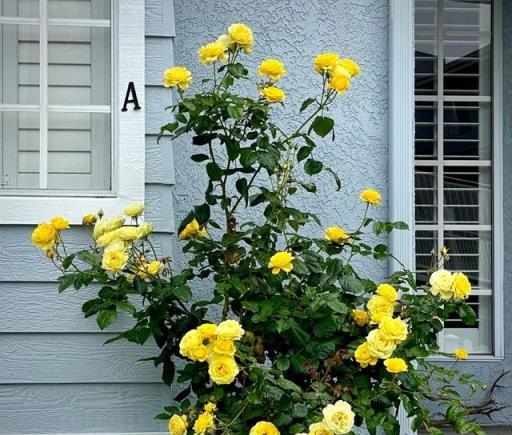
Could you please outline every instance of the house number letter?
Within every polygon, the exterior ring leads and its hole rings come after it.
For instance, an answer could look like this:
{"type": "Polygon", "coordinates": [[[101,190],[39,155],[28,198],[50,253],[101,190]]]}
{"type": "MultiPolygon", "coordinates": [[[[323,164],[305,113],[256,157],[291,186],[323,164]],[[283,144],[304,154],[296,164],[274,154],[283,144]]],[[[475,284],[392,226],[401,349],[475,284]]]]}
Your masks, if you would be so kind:
{"type": "Polygon", "coordinates": [[[126,106],[130,103],[134,105],[133,110],[140,110],[141,108],[138,102],[138,100],[134,84],[134,82],[129,82],[127,89],[123,107],[122,107],[121,111],[125,112],[126,111],[128,110],[126,106]]]}

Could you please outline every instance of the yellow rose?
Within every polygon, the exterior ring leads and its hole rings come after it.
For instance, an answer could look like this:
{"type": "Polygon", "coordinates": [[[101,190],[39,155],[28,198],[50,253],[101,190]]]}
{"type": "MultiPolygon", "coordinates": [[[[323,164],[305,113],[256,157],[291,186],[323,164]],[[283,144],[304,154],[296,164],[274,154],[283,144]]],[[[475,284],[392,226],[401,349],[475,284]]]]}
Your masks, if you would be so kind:
{"type": "Polygon", "coordinates": [[[365,368],[369,365],[374,366],[378,362],[378,358],[372,355],[369,350],[368,344],[369,343],[365,342],[358,346],[354,354],[355,361],[359,363],[361,367],[365,368]]]}
{"type": "Polygon", "coordinates": [[[314,423],[309,426],[309,433],[305,435],[334,435],[334,433],[326,424],[322,422],[317,422],[319,423],[314,423]]]}
{"type": "Polygon", "coordinates": [[[379,205],[381,202],[381,197],[380,193],[372,189],[364,189],[360,194],[360,198],[361,200],[370,204],[379,205]]]}
{"type": "Polygon", "coordinates": [[[126,241],[132,241],[138,238],[139,234],[139,228],[134,226],[123,226],[125,227],[118,228],[116,231],[116,235],[118,239],[126,241]]]}
{"type": "Polygon", "coordinates": [[[354,419],[355,415],[350,404],[342,400],[338,400],[334,405],[332,404],[327,405],[323,410],[323,417],[324,415],[323,423],[336,434],[346,434],[351,431],[354,424],[354,419]]]}
{"type": "Polygon", "coordinates": [[[268,76],[272,80],[278,80],[284,76],[287,72],[283,63],[276,59],[265,59],[259,64],[258,72],[260,76],[268,76]]]}
{"type": "Polygon", "coordinates": [[[268,86],[270,87],[265,87],[260,90],[260,95],[266,99],[268,103],[275,103],[282,102],[285,100],[286,96],[283,90],[275,86],[268,86]]]}
{"type": "Polygon", "coordinates": [[[268,264],[268,268],[272,269],[272,274],[278,274],[282,270],[288,273],[293,269],[293,263],[294,258],[292,254],[288,252],[284,251],[280,251],[273,255],[270,259],[268,264]]]}
{"type": "Polygon", "coordinates": [[[455,297],[459,299],[464,299],[468,298],[470,294],[472,289],[471,284],[465,274],[460,272],[458,272],[453,274],[453,281],[452,286],[455,297]]]}
{"type": "Polygon", "coordinates": [[[394,311],[394,304],[389,302],[388,300],[382,296],[378,295],[374,295],[368,300],[367,307],[370,315],[370,319],[372,323],[379,323],[383,318],[388,316],[392,316],[394,311]]]}
{"type": "Polygon", "coordinates": [[[380,284],[377,288],[376,293],[381,296],[383,297],[391,303],[394,303],[398,298],[398,293],[395,289],[394,287],[389,284],[380,284]]]}
{"type": "Polygon", "coordinates": [[[151,276],[155,276],[160,272],[162,265],[161,261],[155,260],[149,263],[145,263],[140,266],[140,268],[144,270],[137,273],[141,277],[145,279],[151,276]]]}
{"type": "Polygon", "coordinates": [[[222,355],[218,355],[213,357],[209,363],[209,368],[208,372],[213,382],[220,385],[230,384],[234,381],[239,372],[239,370],[234,358],[228,356],[222,355]]]}
{"type": "Polygon", "coordinates": [[[214,416],[208,412],[204,412],[199,415],[194,424],[193,429],[195,434],[199,434],[201,435],[205,434],[209,430],[215,430],[215,425],[214,416]]]}
{"type": "Polygon", "coordinates": [[[180,232],[179,237],[181,239],[189,239],[193,237],[204,237],[206,234],[206,229],[204,228],[201,229],[197,220],[193,219],[191,222],[186,225],[184,229],[180,232]]]}
{"type": "Polygon", "coordinates": [[[70,228],[69,221],[64,218],[61,216],[55,216],[51,221],[51,223],[55,228],[58,231],[70,228]]]}
{"type": "Polygon", "coordinates": [[[126,206],[123,211],[124,215],[125,215],[129,217],[136,217],[142,214],[144,210],[144,204],[140,203],[136,203],[126,206]]]}
{"type": "Polygon", "coordinates": [[[330,227],[325,230],[324,235],[325,239],[331,242],[340,244],[344,242],[349,239],[350,236],[341,228],[337,226],[333,227],[330,227]]]}
{"type": "Polygon", "coordinates": [[[453,278],[452,274],[448,271],[444,269],[440,269],[431,274],[429,281],[431,288],[431,293],[434,295],[440,295],[441,298],[447,300],[452,298],[454,294],[453,283],[453,278]]]}
{"type": "Polygon", "coordinates": [[[396,344],[394,340],[390,340],[384,335],[380,329],[376,329],[369,332],[367,337],[368,349],[369,353],[375,358],[386,359],[390,357],[396,348],[396,344]]]}
{"type": "Polygon", "coordinates": [[[180,341],[179,348],[180,354],[192,360],[204,362],[208,359],[209,353],[207,346],[203,342],[204,339],[197,329],[192,329],[185,334],[180,341]]]}
{"type": "Polygon", "coordinates": [[[102,268],[109,271],[114,272],[118,272],[125,267],[128,259],[128,255],[126,251],[115,249],[110,250],[105,250],[102,260],[102,268]]]}
{"type": "Polygon", "coordinates": [[[234,320],[225,320],[220,323],[217,327],[215,333],[217,337],[226,340],[239,340],[243,336],[245,332],[241,325],[240,325],[238,321],[234,320]]]}
{"type": "Polygon", "coordinates": [[[384,361],[384,363],[386,370],[390,373],[397,373],[406,372],[408,371],[408,367],[406,361],[401,358],[389,358],[384,361]]]}
{"type": "Polygon", "coordinates": [[[226,61],[228,57],[226,53],[227,47],[223,44],[219,42],[211,42],[200,47],[198,51],[199,59],[202,64],[211,64],[217,61],[224,62],[226,61]]]}
{"type": "Polygon", "coordinates": [[[407,337],[408,333],[407,325],[404,321],[399,318],[384,317],[379,324],[379,328],[386,339],[392,340],[396,342],[400,342],[404,341],[407,337]]]}
{"type": "Polygon", "coordinates": [[[252,52],[254,41],[252,30],[246,25],[241,23],[236,23],[228,26],[228,35],[231,41],[236,44],[247,54],[252,52]]]}
{"type": "Polygon", "coordinates": [[[212,323],[205,323],[203,324],[202,324],[196,328],[199,333],[203,338],[204,339],[209,339],[207,340],[213,339],[216,333],[217,327],[218,326],[212,323]]]}
{"type": "Polygon", "coordinates": [[[138,228],[138,232],[137,239],[141,239],[146,237],[150,234],[151,234],[153,230],[153,226],[152,224],[148,222],[143,222],[138,228]]]}
{"type": "Polygon", "coordinates": [[[457,361],[458,360],[465,360],[468,358],[469,354],[464,348],[456,348],[454,351],[454,355],[457,361]]]}
{"type": "Polygon", "coordinates": [[[213,341],[212,350],[215,354],[231,356],[234,356],[236,351],[235,345],[234,345],[233,341],[220,338],[217,339],[213,341]]]}
{"type": "Polygon", "coordinates": [[[347,90],[350,86],[351,75],[348,70],[338,64],[334,69],[331,75],[330,79],[328,83],[328,88],[336,91],[341,94],[347,90]]]}
{"type": "Polygon", "coordinates": [[[363,310],[359,309],[354,309],[352,312],[353,318],[356,324],[361,327],[366,325],[369,321],[369,317],[367,312],[363,310]]]}
{"type": "Polygon", "coordinates": [[[231,50],[234,48],[234,44],[229,35],[225,34],[223,34],[218,37],[216,41],[217,42],[223,45],[227,50],[231,50]]]}
{"type": "Polygon", "coordinates": [[[280,433],[276,426],[273,423],[265,421],[261,421],[257,423],[250,429],[249,435],[279,435],[280,433]]]}
{"type": "Polygon", "coordinates": [[[213,413],[216,409],[216,404],[211,402],[209,402],[205,404],[203,408],[205,412],[213,413]]]}
{"type": "Polygon", "coordinates": [[[92,214],[87,214],[83,216],[82,220],[82,224],[85,225],[92,225],[95,223],[97,218],[96,215],[92,214]]]}
{"type": "Polygon", "coordinates": [[[187,419],[186,415],[173,415],[170,419],[168,423],[168,430],[170,435],[186,435],[188,426],[187,419]]]}
{"type": "Polygon", "coordinates": [[[125,221],[124,217],[119,216],[115,216],[109,219],[98,219],[93,230],[93,238],[96,240],[104,234],[117,229],[123,225],[125,221]]]}
{"type": "Polygon", "coordinates": [[[347,58],[345,58],[340,60],[339,64],[349,71],[352,77],[359,75],[360,71],[360,67],[357,62],[353,61],[354,60],[347,58]]]}
{"type": "Polygon", "coordinates": [[[51,249],[55,243],[57,236],[57,231],[55,227],[51,224],[47,223],[42,223],[37,226],[34,230],[32,234],[32,241],[35,246],[45,250],[51,249]]]}
{"type": "Polygon", "coordinates": [[[96,240],[96,245],[104,248],[119,240],[117,233],[117,229],[104,234],[96,240]]]}
{"type": "Polygon", "coordinates": [[[181,66],[177,66],[165,70],[162,83],[165,88],[179,87],[182,90],[186,90],[192,82],[192,75],[190,71],[186,68],[181,66]]]}
{"type": "Polygon", "coordinates": [[[314,64],[314,68],[316,72],[321,74],[326,72],[331,73],[339,62],[340,60],[339,55],[335,53],[330,52],[326,52],[316,56],[313,63],[314,64]]]}

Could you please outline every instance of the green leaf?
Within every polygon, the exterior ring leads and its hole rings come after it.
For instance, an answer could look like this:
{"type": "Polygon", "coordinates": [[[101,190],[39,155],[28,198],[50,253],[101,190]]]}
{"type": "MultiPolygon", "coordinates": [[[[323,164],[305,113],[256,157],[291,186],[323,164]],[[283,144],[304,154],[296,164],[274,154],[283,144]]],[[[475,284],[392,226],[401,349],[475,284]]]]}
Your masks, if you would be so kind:
{"type": "Polygon", "coordinates": [[[192,293],[191,289],[187,286],[185,285],[181,285],[183,286],[173,287],[171,288],[171,292],[174,296],[183,301],[186,302],[190,301],[192,297],[192,293]]]}
{"type": "Polygon", "coordinates": [[[285,371],[288,370],[290,366],[290,362],[288,358],[284,357],[281,357],[276,360],[275,365],[276,368],[281,371],[285,371]]]}
{"type": "Polygon", "coordinates": [[[75,254],[72,254],[67,257],[66,257],[62,263],[62,265],[64,269],[68,269],[69,267],[72,263],[75,257],[75,254]]]}
{"type": "Polygon", "coordinates": [[[103,330],[104,329],[113,323],[117,316],[117,312],[114,310],[109,310],[111,309],[107,310],[102,310],[98,313],[97,318],[97,323],[99,327],[103,330]]]}
{"type": "Polygon", "coordinates": [[[297,153],[297,161],[300,162],[308,157],[311,153],[313,149],[312,147],[308,146],[302,146],[297,153]]]}
{"type": "Polygon", "coordinates": [[[306,174],[310,175],[314,175],[322,171],[323,167],[323,163],[320,161],[315,160],[310,158],[305,162],[304,167],[306,174]]]}
{"type": "Polygon", "coordinates": [[[308,408],[305,404],[299,403],[295,403],[297,404],[294,404],[292,409],[292,413],[294,417],[302,418],[307,416],[308,412],[308,408]]]}
{"type": "Polygon", "coordinates": [[[230,105],[227,107],[227,111],[230,117],[234,119],[240,119],[242,118],[244,113],[243,110],[243,106],[241,105],[230,105]]]}
{"type": "Polygon", "coordinates": [[[92,266],[97,266],[102,263],[101,262],[100,258],[94,255],[91,252],[85,250],[78,252],[76,255],[77,258],[86,263],[92,266]]]}
{"type": "Polygon", "coordinates": [[[340,177],[338,176],[336,172],[334,172],[331,168],[327,167],[325,167],[325,170],[330,173],[333,177],[335,181],[337,187],[337,191],[339,191],[340,190],[342,186],[340,177]]]}
{"type": "Polygon", "coordinates": [[[311,127],[316,134],[323,138],[324,137],[331,132],[334,126],[334,121],[332,118],[321,116],[317,116],[313,122],[311,127]]]}
{"type": "Polygon", "coordinates": [[[235,63],[233,64],[229,64],[228,63],[227,68],[230,74],[237,78],[241,78],[247,76],[248,72],[246,68],[240,63],[235,63]]]}
{"type": "Polygon", "coordinates": [[[205,154],[195,154],[191,156],[191,159],[195,162],[200,162],[204,161],[209,160],[209,156],[205,154]]]}
{"type": "Polygon", "coordinates": [[[307,98],[302,104],[300,109],[300,113],[307,109],[310,105],[316,101],[316,99],[314,98],[307,98]]]}
{"type": "Polygon", "coordinates": [[[134,305],[128,301],[117,301],[116,300],[115,305],[122,310],[131,314],[135,313],[136,310],[134,305]]]}
{"type": "Polygon", "coordinates": [[[472,326],[476,324],[476,315],[473,309],[468,305],[464,304],[459,307],[459,315],[462,321],[467,325],[472,326]]]}
{"type": "Polygon", "coordinates": [[[206,170],[209,177],[212,181],[220,181],[222,177],[223,173],[222,169],[220,167],[217,163],[213,162],[211,162],[206,165],[206,170]]]}
{"type": "Polygon", "coordinates": [[[77,276],[76,274],[67,274],[69,275],[64,275],[60,277],[59,278],[58,292],[61,293],[71,286],[74,282],[77,276]]]}
{"type": "Polygon", "coordinates": [[[194,207],[194,214],[195,218],[199,224],[200,226],[204,226],[208,221],[210,217],[210,206],[206,203],[202,204],[202,205],[194,207]]]}

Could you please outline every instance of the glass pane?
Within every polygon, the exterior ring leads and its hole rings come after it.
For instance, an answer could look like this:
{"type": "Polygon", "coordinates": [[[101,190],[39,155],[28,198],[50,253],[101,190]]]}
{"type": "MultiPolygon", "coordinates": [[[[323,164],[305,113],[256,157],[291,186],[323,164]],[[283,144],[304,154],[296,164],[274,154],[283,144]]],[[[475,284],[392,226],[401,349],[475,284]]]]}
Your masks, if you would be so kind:
{"type": "Polygon", "coordinates": [[[437,168],[430,166],[417,166],[415,169],[415,208],[416,224],[433,224],[437,223],[437,203],[438,205],[437,197],[438,193],[437,180],[437,168]]]}
{"type": "Polygon", "coordinates": [[[39,0],[0,0],[0,16],[12,17],[16,17],[33,18],[39,17],[39,0]]]}
{"type": "Polygon", "coordinates": [[[437,155],[437,104],[433,102],[417,102],[415,109],[415,159],[434,159],[437,155]]]}
{"type": "Polygon", "coordinates": [[[428,281],[428,275],[427,271],[433,267],[433,253],[437,255],[439,251],[437,239],[438,235],[437,231],[416,231],[415,240],[415,248],[416,252],[415,256],[416,260],[416,281],[418,285],[425,285],[428,281]]]}
{"type": "Polygon", "coordinates": [[[491,110],[490,103],[466,102],[450,102],[444,104],[444,156],[446,159],[491,160],[492,127],[491,110]]]}
{"type": "Polygon", "coordinates": [[[39,104],[39,26],[31,25],[5,25],[0,25],[0,45],[4,49],[0,51],[0,103],[7,104],[30,104],[35,105],[39,104]]]}
{"type": "Polygon", "coordinates": [[[111,0],[48,0],[48,17],[53,18],[89,19],[110,19],[111,9],[111,0]]]}
{"type": "Polygon", "coordinates": [[[49,26],[49,62],[48,69],[49,87],[48,92],[49,104],[82,105],[110,105],[111,93],[111,69],[110,28],[75,27],[65,26],[49,26]]]}
{"type": "Polygon", "coordinates": [[[446,224],[491,224],[492,219],[491,208],[491,171],[489,167],[458,167],[445,166],[443,179],[444,187],[444,219],[446,224]]]}
{"type": "Polygon", "coordinates": [[[437,20],[437,0],[417,0],[415,11],[415,89],[417,94],[437,94],[437,65],[438,61],[437,38],[438,25],[437,20]]]}

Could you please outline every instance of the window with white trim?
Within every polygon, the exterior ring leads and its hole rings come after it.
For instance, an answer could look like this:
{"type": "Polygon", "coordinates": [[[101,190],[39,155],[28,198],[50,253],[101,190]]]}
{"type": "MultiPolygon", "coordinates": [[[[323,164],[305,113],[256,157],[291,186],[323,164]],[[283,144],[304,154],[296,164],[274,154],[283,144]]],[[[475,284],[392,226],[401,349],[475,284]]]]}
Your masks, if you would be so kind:
{"type": "Polygon", "coordinates": [[[473,285],[473,293],[469,300],[477,315],[477,325],[469,327],[457,320],[447,321],[445,330],[440,338],[441,349],[449,352],[460,345],[474,354],[493,354],[494,295],[495,291],[493,243],[494,239],[493,180],[494,166],[495,128],[494,103],[496,88],[494,81],[495,60],[493,54],[493,0],[415,0],[415,211],[416,265],[418,284],[424,284],[427,279],[426,271],[431,265],[433,252],[438,253],[442,246],[448,248],[449,258],[445,265],[448,270],[466,272],[473,285]]]}

